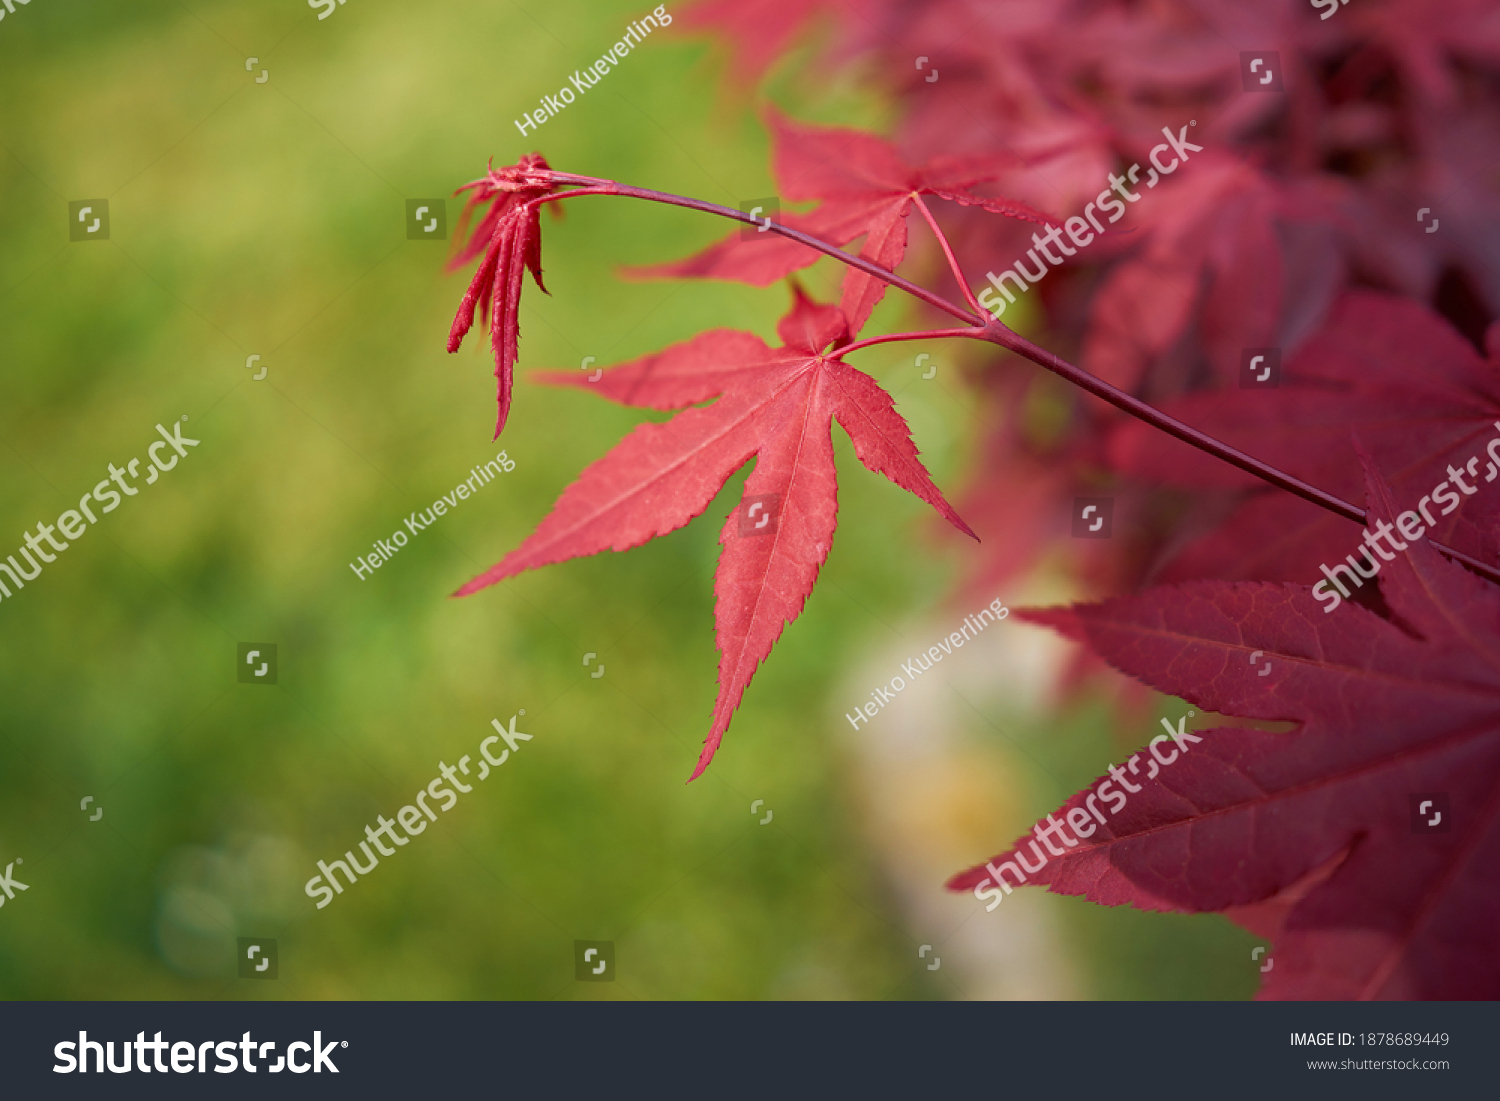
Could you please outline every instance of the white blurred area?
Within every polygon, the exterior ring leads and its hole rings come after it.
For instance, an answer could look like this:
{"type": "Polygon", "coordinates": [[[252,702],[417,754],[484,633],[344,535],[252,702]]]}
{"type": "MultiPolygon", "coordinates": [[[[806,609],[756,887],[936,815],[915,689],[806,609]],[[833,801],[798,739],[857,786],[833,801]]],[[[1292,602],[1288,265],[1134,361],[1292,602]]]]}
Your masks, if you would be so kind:
{"type": "MultiPolygon", "coordinates": [[[[900,638],[867,654],[831,699],[851,711],[899,674],[908,685],[872,719],[853,728],[843,709],[833,719],[849,757],[860,825],[892,891],[911,939],[914,968],[921,944],[934,945],[923,959],[942,961],[932,978],[952,998],[986,1000],[1057,1000],[1086,996],[1067,946],[1059,936],[1055,897],[1043,889],[1016,889],[991,913],[972,894],[947,891],[947,878],[1005,849],[1033,820],[1025,814],[1020,769],[1025,741],[1045,731],[1071,645],[1051,630],[1022,622],[1013,615],[986,628],[914,680],[904,676],[901,664],[958,628],[985,603],[976,595],[897,626],[900,638]]],[[[1032,580],[1000,595],[1008,608],[1059,604],[1071,599],[1059,581],[1032,580]]]]}

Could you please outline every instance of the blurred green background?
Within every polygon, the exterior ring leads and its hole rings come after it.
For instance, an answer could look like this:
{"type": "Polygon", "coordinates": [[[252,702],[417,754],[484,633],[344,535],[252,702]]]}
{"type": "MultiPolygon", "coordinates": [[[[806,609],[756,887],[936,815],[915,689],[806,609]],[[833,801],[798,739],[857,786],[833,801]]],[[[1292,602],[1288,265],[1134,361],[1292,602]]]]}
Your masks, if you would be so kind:
{"type": "MultiPolygon", "coordinates": [[[[943,895],[942,877],[994,852],[1146,734],[1120,735],[1103,704],[1082,702],[1055,716],[989,697],[955,721],[947,781],[902,794],[937,816],[940,858],[913,876],[890,840],[925,820],[876,798],[843,714],[896,669],[877,653],[961,616],[946,605],[964,548],[932,538],[926,507],[859,467],[839,430],[840,530],[816,592],[757,678],[705,778],[685,785],[709,723],[717,676],[712,614],[718,524],[739,499],[740,476],[692,526],[636,550],[549,567],[458,602],[447,595],[524,539],[565,486],[643,417],[581,393],[529,385],[527,369],[627,360],[718,325],[772,334],[787,293],[732,285],[623,282],[619,267],[676,258],[722,235],[723,227],[682,211],[609,199],[581,199],[543,229],[549,299],[528,285],[522,310],[522,367],[509,429],[493,448],[494,368],[483,339],[447,356],[446,331],[470,273],[445,275],[446,245],[405,238],[406,200],[437,196],[534,148],[557,167],[734,204],[775,193],[755,105],[724,95],[707,45],[658,32],[578,102],[525,138],[512,121],[609,47],[647,7],[602,0],[427,5],[351,0],[322,22],[301,0],[100,3],[36,0],[0,21],[0,515],[4,555],[178,420],[202,446],[83,536],[0,609],[0,857],[30,889],[0,908],[0,997],[13,998],[936,998],[973,995],[962,952],[933,972],[917,950],[951,931],[921,924],[924,905],[988,921],[974,900],[943,895]],[[320,911],[301,885],[438,774],[521,709],[532,740],[438,823],[320,911]],[[517,464],[362,581],[348,565],[503,447],[517,464]],[[276,937],[281,959],[276,983],[235,978],[236,936],[276,937]],[[574,982],[573,940],[616,941],[618,982],[574,982]],[[274,688],[236,682],[237,643],[275,642],[280,676],[274,688]],[[69,243],[68,202],[108,198],[110,240],[69,243]],[[776,814],[759,827],[755,798],[776,814]]],[[[1033,891],[1025,904],[1048,955],[1072,977],[1027,988],[1040,997],[1245,997],[1255,988],[1249,936],[1220,920],[1110,911],[1033,891]]],[[[950,360],[935,384],[920,384],[907,349],[882,347],[859,360],[896,395],[939,485],[958,489],[981,408],[950,360]]],[[[889,109],[853,84],[808,78],[775,88],[780,105],[803,119],[884,129],[889,109]]],[[[876,324],[905,328],[905,305],[886,301],[876,324]]],[[[819,266],[807,284],[827,297],[838,274],[819,266]]]]}

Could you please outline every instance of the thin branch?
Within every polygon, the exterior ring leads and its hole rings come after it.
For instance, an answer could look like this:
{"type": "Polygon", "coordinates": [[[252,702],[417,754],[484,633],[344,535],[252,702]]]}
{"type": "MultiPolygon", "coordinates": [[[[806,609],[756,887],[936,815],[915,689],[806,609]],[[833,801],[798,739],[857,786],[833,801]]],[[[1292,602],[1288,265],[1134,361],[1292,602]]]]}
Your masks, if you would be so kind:
{"type": "MultiPolygon", "coordinates": [[[[987,328],[987,339],[1039,364],[1087,391],[1160,430],[1303,499],[1363,525],[1367,522],[1365,510],[1287,474],[1164,413],[1034,344],[995,319],[987,328]]],[[[1435,541],[1430,541],[1432,546],[1446,556],[1469,567],[1491,581],[1500,583],[1500,570],[1435,541]]]]}
{"type": "MultiPolygon", "coordinates": [[[[929,337],[938,335],[982,339],[1019,354],[1148,424],[1300,498],[1362,525],[1366,522],[1365,510],[1285,473],[1174,418],[1029,341],[981,309],[979,318],[957,305],[861,257],[850,254],[806,233],[769,221],[757,221],[741,211],[700,200],[594,178],[553,171],[551,176],[557,184],[577,186],[579,190],[553,193],[530,201],[537,205],[574,196],[608,194],[637,198],[704,212],[773,231],[868,274],[970,324],[974,328],[898,335],[858,342],[837,351],[837,355],[885,341],[929,337]]],[[[1430,545],[1447,557],[1466,566],[1487,579],[1500,585],[1500,570],[1433,540],[1430,545]]],[[[968,295],[968,285],[953,263],[960,285],[968,295]]],[[[940,235],[951,264],[952,257],[940,235]]]]}
{"type": "Polygon", "coordinates": [[[553,172],[554,177],[561,183],[578,183],[588,185],[579,191],[553,193],[530,201],[537,205],[574,196],[601,194],[611,194],[648,200],[713,214],[756,227],[762,227],[828,255],[902,290],[939,310],[946,312],[976,327],[983,324],[984,319],[864,258],[846,252],[810,235],[771,221],[757,220],[740,211],[704,201],[652,190],[637,188],[622,184],[553,172]]]}

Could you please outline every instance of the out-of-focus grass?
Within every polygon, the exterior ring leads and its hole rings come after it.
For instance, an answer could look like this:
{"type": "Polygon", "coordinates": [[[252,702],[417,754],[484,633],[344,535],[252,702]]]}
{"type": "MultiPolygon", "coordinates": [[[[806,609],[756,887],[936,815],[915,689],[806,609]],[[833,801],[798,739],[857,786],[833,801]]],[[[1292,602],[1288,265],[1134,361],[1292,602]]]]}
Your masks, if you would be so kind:
{"type": "MultiPolygon", "coordinates": [[[[754,113],[719,98],[702,47],[655,36],[571,108],[523,138],[512,121],[608,47],[640,9],[610,0],[559,0],[525,14],[511,4],[343,5],[325,22],[294,4],[148,2],[89,10],[40,0],[0,24],[0,508],[1,552],[64,510],[178,419],[202,446],[91,529],[0,610],[0,856],[31,889],[0,912],[0,993],[11,998],[258,997],[893,997],[931,995],[874,867],[854,835],[824,693],[862,638],[945,591],[944,556],[918,535],[926,507],[859,468],[840,433],[841,528],[817,591],[757,679],[706,778],[687,786],[716,691],[712,583],[719,524],[740,493],[737,476],[697,523],[638,550],[550,567],[459,602],[446,596],[525,537],[569,482],[642,417],[583,394],[520,383],[509,429],[493,447],[494,369],[481,339],[449,357],[443,341],[468,275],[443,274],[444,246],[404,239],[405,199],[443,195],[484,169],[539,148],[555,166],[734,203],[775,192],[754,113]],[[321,911],[301,885],[434,778],[520,709],[532,740],[438,823],[321,911]],[[348,564],[503,448],[517,464],[362,581],[348,564]],[[265,985],[232,978],[235,935],[278,938],[281,978],[265,985]],[[618,983],[573,982],[573,939],[617,940],[618,983]],[[238,641],[275,642],[281,667],[275,688],[235,683],[238,641]],[[67,201],[109,199],[111,241],[68,244],[67,201]],[[774,825],[756,826],[751,800],[774,807],[774,825]],[[98,823],[77,809],[86,794],[106,811],[98,823]],[[253,383],[244,361],[255,353],[269,377],[253,383]],[[594,680],[582,662],[590,651],[607,671],[594,680]]],[[[528,285],[522,312],[522,368],[618,362],[720,324],[771,333],[786,294],[720,284],[625,283],[618,266],[681,256],[723,232],[684,211],[586,198],[543,229],[549,299],[528,285]]],[[[953,484],[974,429],[963,403],[924,389],[901,398],[940,483],[953,484]]],[[[881,111],[841,87],[812,116],[873,120],[881,111]]],[[[910,367],[893,355],[868,365],[899,390],[910,367]]]]}

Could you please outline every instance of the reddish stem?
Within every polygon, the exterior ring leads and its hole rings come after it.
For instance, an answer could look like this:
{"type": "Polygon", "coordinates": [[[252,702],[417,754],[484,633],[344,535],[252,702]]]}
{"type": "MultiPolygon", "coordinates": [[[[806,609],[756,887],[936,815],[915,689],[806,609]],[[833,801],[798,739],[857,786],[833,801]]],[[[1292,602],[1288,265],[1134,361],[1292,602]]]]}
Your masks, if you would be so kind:
{"type": "Polygon", "coordinates": [[[870,261],[846,252],[810,235],[771,221],[757,220],[740,211],[704,201],[652,190],[637,188],[611,181],[554,172],[553,177],[560,183],[574,183],[584,185],[580,190],[554,193],[531,201],[535,205],[582,195],[609,194],[648,200],[713,214],[756,227],[762,227],[835,258],[904,291],[934,307],[978,327],[983,326],[983,319],[957,306],[946,299],[913,283],[870,261]]]}
{"type": "MultiPolygon", "coordinates": [[[[1148,424],[1300,498],[1363,525],[1366,520],[1365,510],[1289,475],[1174,418],[1029,341],[973,303],[979,316],[861,257],[850,254],[815,237],[775,222],[757,221],[741,211],[700,200],[590,177],[553,171],[552,178],[558,184],[578,186],[578,190],[554,193],[531,201],[535,205],[576,196],[606,194],[637,198],[704,212],[767,229],[839,260],[970,324],[972,328],[877,337],[838,349],[837,356],[875,344],[896,340],[948,336],[985,340],[1013,351],[1148,424]]],[[[1433,549],[1500,585],[1500,570],[1432,540],[1433,549]]],[[[942,235],[920,198],[916,201],[936,232],[961,287],[968,296],[968,287],[942,235]]]]}
{"type": "Polygon", "coordinates": [[[836,348],[829,354],[829,358],[840,359],[848,352],[883,343],[890,342],[945,338],[956,338],[987,339],[982,328],[975,327],[963,329],[949,329],[898,333],[870,338],[836,348]]]}
{"type": "Polygon", "coordinates": [[[974,296],[944,234],[918,192],[912,192],[912,199],[929,225],[940,245],[951,270],[962,292],[969,307],[978,315],[983,316],[987,313],[974,296]]]}

